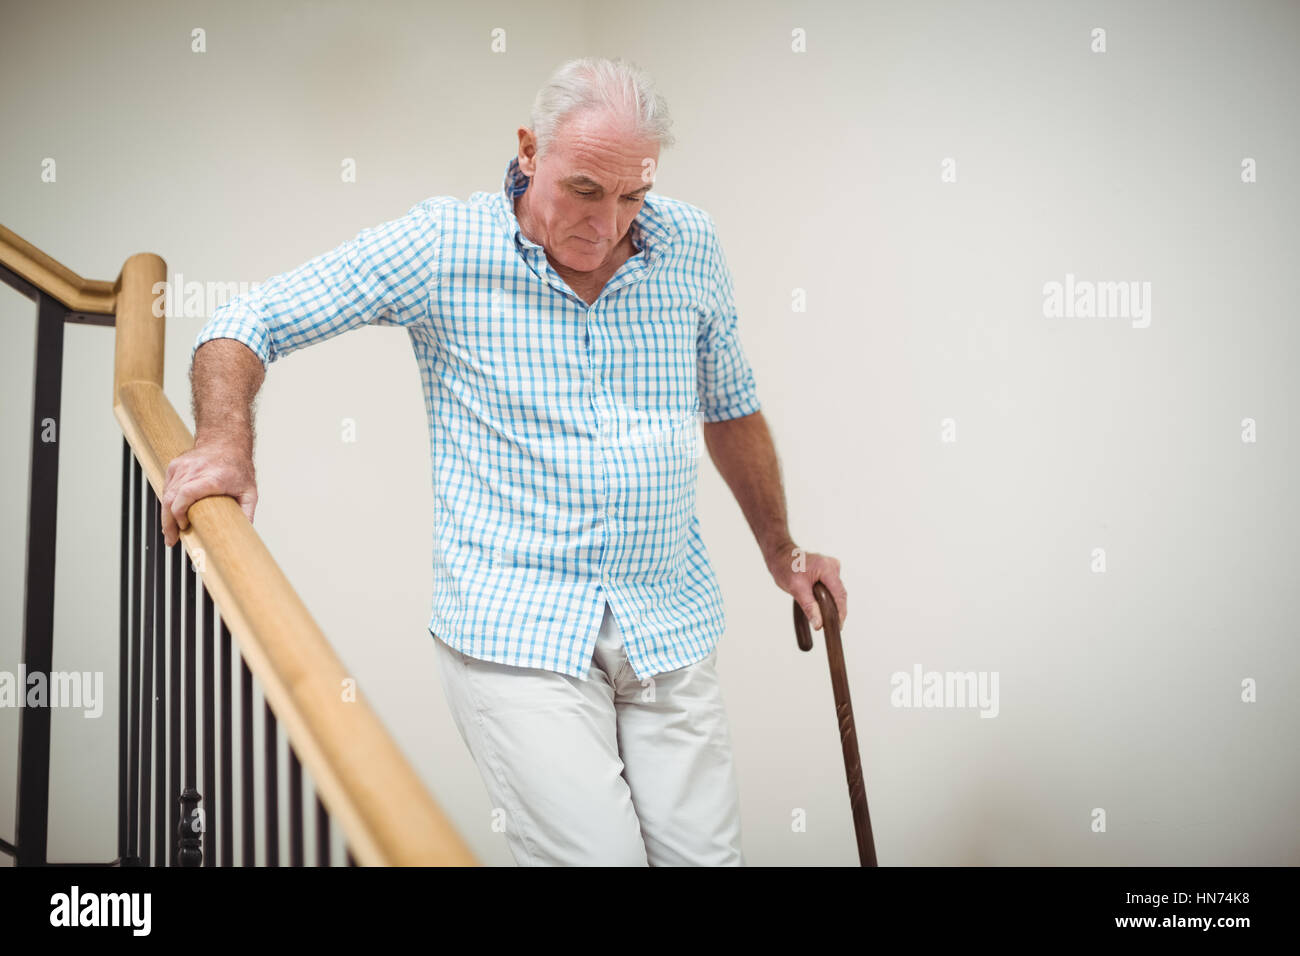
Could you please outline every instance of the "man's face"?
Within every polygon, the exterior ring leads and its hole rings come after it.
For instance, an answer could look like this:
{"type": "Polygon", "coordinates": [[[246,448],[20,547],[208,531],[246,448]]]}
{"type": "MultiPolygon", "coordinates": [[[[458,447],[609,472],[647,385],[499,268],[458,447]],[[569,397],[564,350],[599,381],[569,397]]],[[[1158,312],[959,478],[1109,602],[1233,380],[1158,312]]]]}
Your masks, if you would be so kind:
{"type": "Polygon", "coordinates": [[[659,149],[657,141],[630,138],[625,122],[613,117],[587,113],[569,117],[557,130],[545,154],[538,158],[535,139],[529,130],[520,129],[519,166],[531,181],[517,208],[526,236],[544,247],[549,257],[575,272],[594,272],[611,262],[634,217],[638,215],[657,168],[659,149]]]}

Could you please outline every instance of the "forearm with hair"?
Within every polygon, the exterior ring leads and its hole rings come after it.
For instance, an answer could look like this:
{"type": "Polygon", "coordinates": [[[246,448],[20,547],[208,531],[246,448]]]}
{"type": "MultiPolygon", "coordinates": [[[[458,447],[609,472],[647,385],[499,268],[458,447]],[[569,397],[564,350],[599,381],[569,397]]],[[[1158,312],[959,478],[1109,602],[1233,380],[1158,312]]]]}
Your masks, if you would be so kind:
{"type": "Polygon", "coordinates": [[[254,400],[265,378],[265,369],[258,355],[241,342],[231,339],[216,338],[204,343],[196,350],[191,373],[196,440],[196,446],[219,443],[236,445],[252,456],[254,441],[254,400]]]}
{"type": "Polygon", "coordinates": [[[705,441],[713,462],[735,496],[760,548],[765,562],[793,547],[787,523],[786,505],[777,455],[768,427],[761,411],[736,419],[703,425],[705,441]]]}

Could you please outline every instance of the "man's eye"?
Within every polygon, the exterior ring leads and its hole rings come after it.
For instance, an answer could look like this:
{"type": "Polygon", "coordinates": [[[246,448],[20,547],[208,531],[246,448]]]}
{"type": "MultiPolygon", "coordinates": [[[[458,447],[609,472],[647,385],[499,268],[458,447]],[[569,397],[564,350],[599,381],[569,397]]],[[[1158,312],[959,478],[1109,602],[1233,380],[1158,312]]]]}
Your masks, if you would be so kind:
{"type": "MultiPolygon", "coordinates": [[[[586,197],[597,195],[595,191],[588,191],[574,190],[574,193],[579,196],[586,197]]],[[[637,202],[644,198],[643,196],[623,196],[622,199],[629,202],[637,202]]]]}

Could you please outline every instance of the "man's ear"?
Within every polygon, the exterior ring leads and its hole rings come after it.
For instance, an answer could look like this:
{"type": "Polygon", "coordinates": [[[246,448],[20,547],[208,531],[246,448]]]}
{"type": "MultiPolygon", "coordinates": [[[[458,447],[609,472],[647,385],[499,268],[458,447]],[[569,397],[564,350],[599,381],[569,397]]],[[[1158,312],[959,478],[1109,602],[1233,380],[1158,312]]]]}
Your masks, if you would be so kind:
{"type": "Polygon", "coordinates": [[[532,131],[525,127],[520,127],[517,131],[519,146],[517,157],[521,173],[531,178],[536,174],[537,141],[532,131]]]}

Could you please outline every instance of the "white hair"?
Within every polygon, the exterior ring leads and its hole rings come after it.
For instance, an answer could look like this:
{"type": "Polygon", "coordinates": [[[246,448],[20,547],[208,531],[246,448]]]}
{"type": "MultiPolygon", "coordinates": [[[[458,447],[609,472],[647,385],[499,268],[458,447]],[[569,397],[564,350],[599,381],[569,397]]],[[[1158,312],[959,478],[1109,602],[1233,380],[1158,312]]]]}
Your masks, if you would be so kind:
{"type": "Polygon", "coordinates": [[[584,57],[566,62],[555,71],[536,95],[531,112],[531,128],[538,141],[538,154],[544,153],[562,122],[572,114],[588,111],[606,112],[626,118],[632,125],[634,135],[657,141],[662,150],[674,144],[667,103],[657,91],[649,74],[634,64],[619,58],[584,57]]]}

